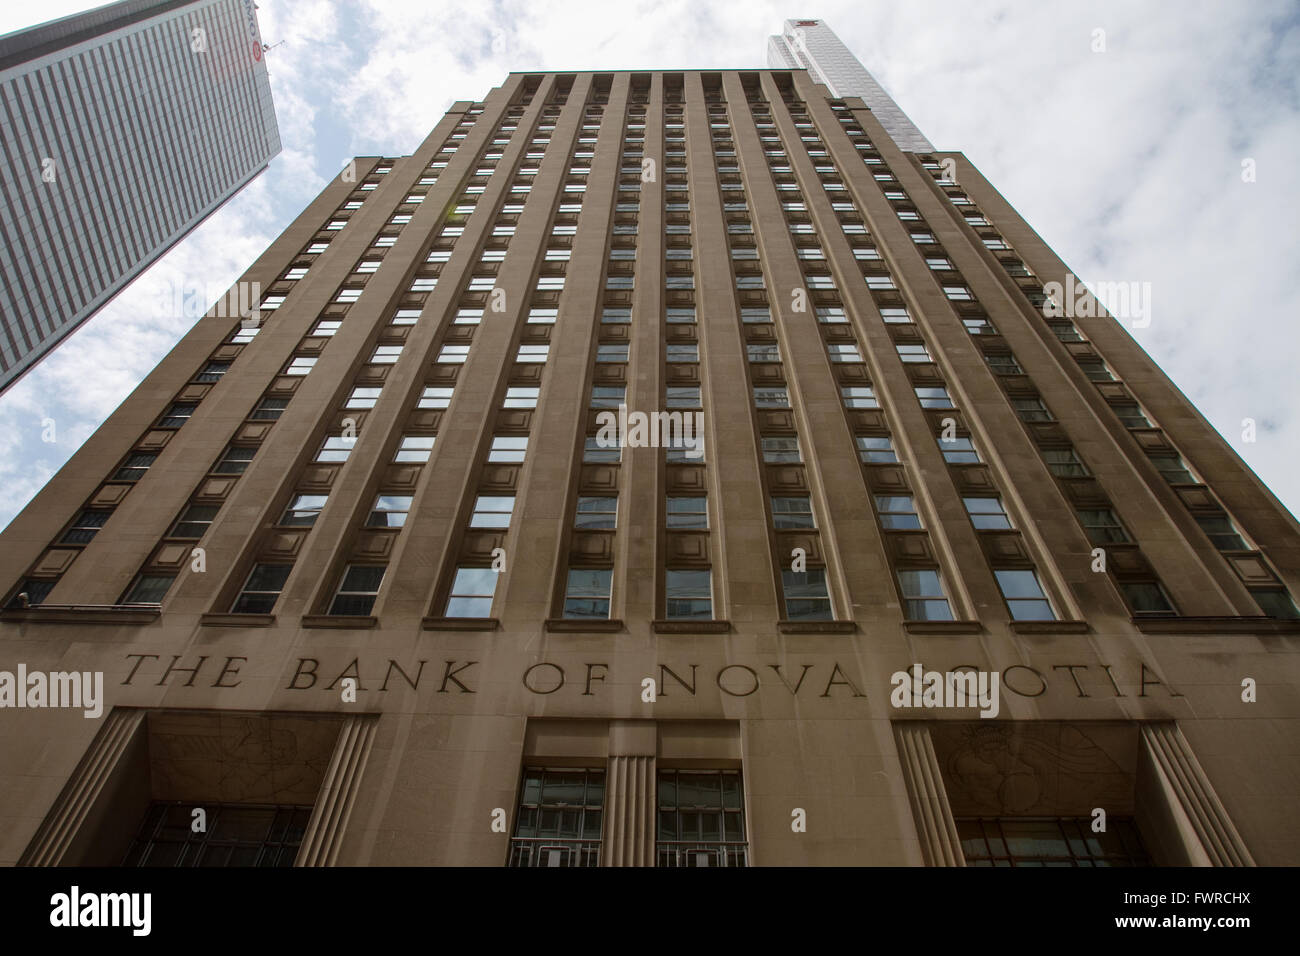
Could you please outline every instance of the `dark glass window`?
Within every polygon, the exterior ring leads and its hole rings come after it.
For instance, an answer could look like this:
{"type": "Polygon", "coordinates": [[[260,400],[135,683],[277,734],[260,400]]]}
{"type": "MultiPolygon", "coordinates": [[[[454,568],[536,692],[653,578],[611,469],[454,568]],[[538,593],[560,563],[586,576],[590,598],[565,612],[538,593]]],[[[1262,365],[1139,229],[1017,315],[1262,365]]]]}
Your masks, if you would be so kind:
{"type": "Polygon", "coordinates": [[[605,784],[605,771],[597,769],[555,769],[525,768],[508,864],[517,867],[566,867],[599,865],[605,784]]]}
{"type": "Polygon", "coordinates": [[[147,812],[121,865],[129,867],[292,867],[310,817],[312,807],[153,802],[147,812]],[[198,833],[193,830],[193,811],[202,808],[206,815],[206,827],[198,833]]]}
{"type": "Polygon", "coordinates": [[[1106,832],[1093,832],[1090,818],[1032,818],[958,819],[956,823],[967,865],[990,867],[1111,867],[1151,866],[1133,820],[1111,816],[1107,818],[1106,832]]]}
{"type": "Polygon", "coordinates": [[[256,564],[251,571],[244,587],[231,609],[231,613],[270,613],[274,606],[293,566],[286,564],[256,564]]]}
{"type": "Polygon", "coordinates": [[[741,772],[733,770],[662,770],[658,772],[657,803],[657,865],[671,867],[747,866],[747,848],[741,772]]]}
{"type": "Polygon", "coordinates": [[[74,521],[72,525],[62,537],[61,543],[70,544],[84,544],[90,541],[107,520],[112,511],[94,510],[83,510],[74,521]]]}

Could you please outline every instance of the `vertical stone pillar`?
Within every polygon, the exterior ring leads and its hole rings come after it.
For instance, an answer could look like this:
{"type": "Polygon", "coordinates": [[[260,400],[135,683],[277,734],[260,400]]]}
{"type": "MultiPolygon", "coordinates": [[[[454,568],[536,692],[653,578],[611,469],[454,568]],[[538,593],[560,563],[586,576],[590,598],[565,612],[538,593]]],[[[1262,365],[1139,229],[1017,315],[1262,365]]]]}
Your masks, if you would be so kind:
{"type": "Polygon", "coordinates": [[[378,714],[348,715],[344,720],[294,866],[332,866],[336,864],[342,842],[377,728],[378,714]]]}
{"type": "Polygon", "coordinates": [[[1185,864],[1216,866],[1255,866],[1253,858],[1218,797],[1212,785],[1177,724],[1172,722],[1141,724],[1142,751],[1140,775],[1148,785],[1147,794],[1163,799],[1166,819],[1186,855],[1185,864]]]}
{"type": "Polygon", "coordinates": [[[145,712],[139,709],[115,708],[104,718],[104,722],[18,863],[22,866],[56,866],[64,864],[70,847],[95,807],[107,784],[119,766],[120,760],[135,739],[142,726],[145,712]]]}
{"type": "Polygon", "coordinates": [[[610,722],[609,750],[605,802],[605,814],[601,863],[607,866],[653,866],[655,862],[655,827],[657,791],[656,767],[657,731],[655,722],[650,720],[615,720],[610,722]]]}
{"type": "Polygon", "coordinates": [[[893,726],[913,814],[926,866],[965,866],[964,857],[928,726],[920,722],[902,722],[893,726]]]}

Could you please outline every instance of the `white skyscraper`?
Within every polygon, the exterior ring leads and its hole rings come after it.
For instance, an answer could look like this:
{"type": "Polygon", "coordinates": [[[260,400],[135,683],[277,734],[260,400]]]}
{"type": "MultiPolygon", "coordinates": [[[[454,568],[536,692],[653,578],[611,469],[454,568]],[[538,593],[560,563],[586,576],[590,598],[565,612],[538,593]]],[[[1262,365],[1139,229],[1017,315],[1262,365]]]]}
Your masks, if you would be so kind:
{"type": "Polygon", "coordinates": [[[913,152],[932,152],[934,148],[888,94],[843,43],[824,20],[812,19],[785,20],[782,34],[769,37],[767,56],[768,67],[778,69],[807,69],[817,81],[827,86],[835,97],[857,96],[864,101],[901,149],[913,152]]]}
{"type": "Polygon", "coordinates": [[[253,0],[124,0],[0,37],[0,392],[5,389],[267,166],[281,146],[253,0]]]}

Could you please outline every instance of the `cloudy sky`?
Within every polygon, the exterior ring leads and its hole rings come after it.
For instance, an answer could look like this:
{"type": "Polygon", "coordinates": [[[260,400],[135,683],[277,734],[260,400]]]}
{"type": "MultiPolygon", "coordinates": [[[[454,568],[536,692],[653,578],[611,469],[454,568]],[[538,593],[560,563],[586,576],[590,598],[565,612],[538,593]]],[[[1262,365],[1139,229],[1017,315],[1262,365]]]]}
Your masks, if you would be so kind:
{"type": "MultiPolygon", "coordinates": [[[[1085,282],[1136,281],[1152,283],[1152,322],[1133,334],[1292,511],[1300,511],[1300,470],[1292,467],[1300,441],[1296,288],[1300,285],[1300,6],[1292,2],[1066,2],[823,0],[811,8],[785,0],[719,0],[432,2],[428,0],[260,0],[259,16],[268,62],[284,149],[259,178],[166,256],[0,399],[0,528],[13,517],[182,336],[193,320],[161,311],[159,290],[178,284],[226,288],[353,155],[403,155],[413,150],[455,99],[481,99],[512,70],[764,68],[765,41],[789,17],[824,17],[938,148],[963,151],[1085,282]],[[1259,422],[1256,442],[1242,442],[1244,418],[1259,422]],[[42,442],[42,421],[55,421],[57,442],[42,442]],[[1256,182],[1242,182],[1242,162],[1254,159],[1256,182]],[[1105,52],[1094,52],[1096,30],[1104,30],[1105,52]]],[[[83,0],[44,0],[39,4],[0,4],[0,34],[32,24],[98,6],[83,0]]]]}

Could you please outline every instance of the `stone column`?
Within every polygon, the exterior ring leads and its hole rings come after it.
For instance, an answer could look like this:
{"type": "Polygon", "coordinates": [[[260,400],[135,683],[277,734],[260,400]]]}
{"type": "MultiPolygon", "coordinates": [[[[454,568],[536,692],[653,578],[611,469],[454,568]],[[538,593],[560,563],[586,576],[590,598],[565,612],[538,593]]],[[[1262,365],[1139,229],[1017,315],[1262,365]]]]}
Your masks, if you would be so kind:
{"type": "Polygon", "coordinates": [[[1255,866],[1255,862],[1177,724],[1172,722],[1141,724],[1142,750],[1139,774],[1147,797],[1164,801],[1162,821],[1187,857],[1179,863],[1207,866],[1255,866]]]}
{"type": "Polygon", "coordinates": [[[78,859],[68,857],[69,848],[94,810],[108,783],[118,768],[122,757],[135,739],[142,726],[145,712],[139,709],[115,708],[104,719],[104,723],[69,779],[26,850],[18,862],[19,866],[55,866],[78,863],[78,859]]]}
{"type": "Polygon", "coordinates": [[[966,866],[951,809],[943,783],[929,728],[925,723],[905,722],[894,725],[899,757],[926,866],[966,866]]]}
{"type": "Polygon", "coordinates": [[[655,866],[655,829],[657,790],[656,760],[657,746],[656,723],[650,720],[613,720],[610,724],[608,767],[605,800],[605,814],[601,863],[607,866],[655,866]]]}
{"type": "Polygon", "coordinates": [[[378,714],[348,715],[344,720],[294,866],[335,866],[376,731],[378,714]]]}

